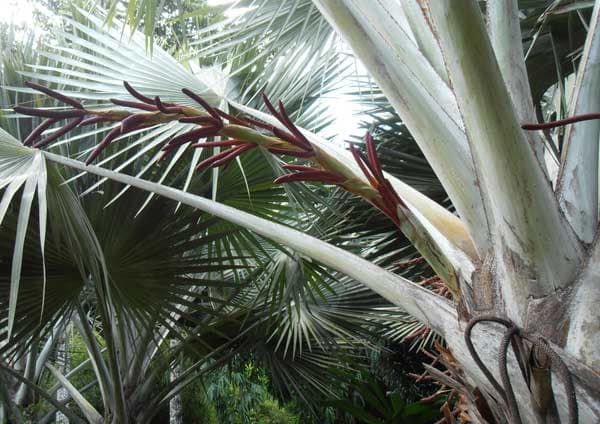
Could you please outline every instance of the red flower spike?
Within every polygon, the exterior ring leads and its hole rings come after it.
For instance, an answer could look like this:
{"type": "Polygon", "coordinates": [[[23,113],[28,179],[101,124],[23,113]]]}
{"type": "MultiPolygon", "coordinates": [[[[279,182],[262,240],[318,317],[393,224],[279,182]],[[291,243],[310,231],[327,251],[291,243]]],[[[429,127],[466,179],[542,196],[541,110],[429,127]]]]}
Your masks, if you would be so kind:
{"type": "Polygon", "coordinates": [[[194,142],[202,138],[216,135],[220,129],[215,127],[200,127],[174,137],[161,149],[166,151],[170,150],[176,147],[189,142],[194,142]]]}
{"type": "Polygon", "coordinates": [[[127,117],[121,121],[121,130],[123,134],[132,131],[141,127],[146,123],[147,114],[141,113],[136,113],[127,117]]]}
{"type": "Polygon", "coordinates": [[[353,145],[351,145],[350,150],[353,155],[356,162],[365,176],[368,180],[371,186],[376,187],[377,183],[376,179],[372,177],[372,171],[370,172],[367,166],[367,160],[363,156],[359,150],[353,145]]]}
{"type": "Polygon", "coordinates": [[[24,145],[27,146],[31,145],[33,141],[39,137],[43,132],[58,121],[57,119],[47,118],[35,128],[32,131],[26,138],[23,142],[24,145]]]}
{"type": "Polygon", "coordinates": [[[385,207],[392,212],[392,217],[395,217],[397,214],[394,207],[398,204],[395,197],[389,189],[385,184],[381,184],[378,188],[380,194],[383,199],[385,207]]]}
{"type": "Polygon", "coordinates": [[[398,195],[391,184],[388,179],[384,178],[383,180],[382,187],[385,187],[385,190],[389,192],[391,197],[393,198],[395,204],[398,204],[404,206],[402,207],[406,207],[406,205],[404,202],[398,195]]]}
{"type": "Polygon", "coordinates": [[[179,119],[179,122],[183,123],[204,124],[209,124],[214,126],[218,126],[220,125],[220,121],[210,116],[191,116],[187,117],[183,117],[179,119]]]}
{"type": "Polygon", "coordinates": [[[357,163],[373,188],[377,190],[381,197],[381,200],[371,199],[371,202],[375,205],[393,220],[398,226],[399,220],[396,209],[398,205],[406,206],[397,194],[390,183],[385,177],[378,159],[371,134],[367,133],[365,137],[368,158],[365,158],[353,144],[350,149],[357,163]]]}
{"type": "Polygon", "coordinates": [[[271,131],[272,131],[275,136],[292,144],[304,150],[306,150],[305,145],[304,147],[303,143],[299,142],[298,141],[295,136],[291,134],[284,130],[282,130],[276,127],[273,127],[271,131]]]}
{"type": "Polygon", "coordinates": [[[118,99],[112,98],[111,97],[110,102],[116,105],[148,111],[153,112],[157,111],[157,108],[148,104],[144,103],[129,101],[118,99]]]}
{"type": "Polygon", "coordinates": [[[314,156],[315,155],[314,151],[297,151],[286,149],[271,147],[267,149],[272,153],[284,155],[301,158],[309,158],[314,156]]]}
{"type": "Polygon", "coordinates": [[[211,166],[214,167],[218,167],[224,165],[228,163],[236,157],[247,151],[248,151],[257,147],[257,144],[245,144],[232,149],[228,149],[229,154],[213,162],[211,166]]]}
{"type": "Polygon", "coordinates": [[[182,109],[180,106],[176,106],[169,104],[163,103],[158,95],[157,97],[156,95],[154,102],[159,111],[165,114],[175,114],[182,113],[182,109]]]}
{"type": "Polygon", "coordinates": [[[84,109],[83,105],[78,101],[74,99],[68,97],[51,89],[33,82],[29,81],[25,81],[25,85],[35,90],[43,93],[53,98],[71,106],[77,109],[84,109]]]}
{"type": "Polygon", "coordinates": [[[105,137],[96,147],[88,157],[85,162],[87,165],[93,161],[114,139],[121,135],[122,135],[121,129],[118,125],[110,131],[105,137]]]}
{"type": "Polygon", "coordinates": [[[239,140],[232,139],[232,140],[219,141],[211,142],[202,142],[195,144],[194,144],[190,147],[201,148],[228,146],[232,146],[237,145],[247,144],[246,142],[239,140]]]}
{"type": "Polygon", "coordinates": [[[12,108],[16,112],[25,115],[32,116],[45,117],[43,118],[63,119],[74,118],[83,116],[87,113],[81,109],[65,110],[40,109],[28,107],[16,106],[12,108]]]}
{"type": "Polygon", "coordinates": [[[281,121],[281,118],[278,112],[274,107],[264,92],[263,91],[262,96],[263,101],[268,109],[274,117],[281,121]]]}
{"type": "Polygon", "coordinates": [[[198,170],[210,165],[214,162],[226,157],[235,151],[238,148],[233,148],[226,150],[210,157],[202,161],[196,166],[196,170],[198,170]]]}
{"type": "Polygon", "coordinates": [[[291,133],[291,134],[272,126],[271,130],[276,136],[307,151],[312,151],[312,147],[295,125],[291,121],[287,115],[281,101],[279,102],[280,112],[277,111],[271,103],[265,93],[262,93],[262,97],[265,104],[273,116],[281,122],[291,133]]]}
{"type": "Polygon", "coordinates": [[[181,90],[184,94],[191,98],[198,103],[214,118],[220,121],[221,123],[221,118],[220,116],[214,108],[203,99],[199,96],[192,92],[191,90],[185,88],[181,90]]]}
{"type": "Polygon", "coordinates": [[[287,114],[284,107],[282,101],[281,103],[281,99],[278,103],[281,118],[283,119],[283,124],[296,136],[296,140],[303,144],[304,148],[308,150],[312,150],[312,146],[295,124],[291,120],[287,114]]]}
{"type": "Polygon", "coordinates": [[[133,88],[128,82],[124,81],[123,84],[125,88],[131,95],[139,100],[144,103],[151,104],[149,105],[154,105],[154,101],[150,98],[146,96],[143,95],[133,88]]]}
{"type": "Polygon", "coordinates": [[[40,148],[54,141],[63,135],[67,133],[73,129],[82,122],[83,116],[76,118],[71,121],[66,125],[56,131],[52,134],[44,138],[34,145],[35,148],[40,148]]]}
{"type": "Polygon", "coordinates": [[[371,168],[375,177],[379,180],[383,179],[383,173],[380,165],[378,159],[373,139],[370,133],[367,132],[365,136],[368,157],[371,168]]]}
{"type": "Polygon", "coordinates": [[[246,122],[242,119],[231,116],[233,115],[228,114],[221,110],[215,108],[216,111],[221,117],[226,119],[231,123],[242,126],[249,126],[247,122],[246,122]]]}
{"type": "MultiPolygon", "coordinates": [[[[303,141],[298,141],[294,135],[287,132],[271,125],[271,131],[278,137],[300,147],[304,149],[305,147],[302,142],[303,141]]],[[[289,128],[284,118],[275,108],[269,100],[265,93],[262,93],[262,97],[264,102],[271,114],[287,128],[289,128]]]]}
{"type": "Polygon", "coordinates": [[[81,127],[92,125],[98,123],[107,122],[112,120],[103,116],[97,116],[89,118],[88,118],[81,121],[80,126],[81,127]]]}

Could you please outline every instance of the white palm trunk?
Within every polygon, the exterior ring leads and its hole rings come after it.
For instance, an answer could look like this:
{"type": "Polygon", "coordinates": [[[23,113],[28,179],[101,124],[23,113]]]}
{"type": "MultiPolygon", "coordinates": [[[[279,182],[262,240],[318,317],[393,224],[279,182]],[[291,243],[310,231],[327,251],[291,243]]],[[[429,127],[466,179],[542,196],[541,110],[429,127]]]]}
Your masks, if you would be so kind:
{"type": "MultiPolygon", "coordinates": [[[[484,314],[508,318],[522,330],[549,342],[570,367],[576,383],[581,422],[597,422],[600,418],[600,326],[598,316],[597,247],[591,256],[585,253],[584,244],[596,241],[598,216],[598,120],[574,124],[568,131],[566,153],[562,157],[556,194],[547,176],[539,135],[521,131],[520,123],[533,121],[533,107],[524,63],[516,1],[488,2],[485,21],[477,1],[456,2],[449,0],[384,0],[376,2],[314,0],[321,11],[362,60],[409,128],[453,200],[476,245],[479,256],[471,281],[465,282],[457,321],[445,335],[452,352],[461,363],[467,379],[482,389],[497,418],[507,420],[506,406],[484,378],[462,341],[462,332],[469,319],[484,314]],[[464,169],[465,164],[436,148],[437,141],[413,120],[415,113],[440,121],[434,107],[419,109],[420,105],[406,88],[407,84],[419,86],[440,104],[450,105],[447,90],[451,91],[460,116],[441,125],[449,129],[457,125],[462,135],[445,138],[446,150],[465,148],[474,174],[470,177],[448,174],[446,170],[464,169]],[[481,208],[466,207],[465,197],[452,190],[458,186],[463,187],[463,194],[470,191],[470,205],[481,201],[481,208]],[[397,18],[399,2],[403,5],[409,25],[397,18]],[[439,55],[443,56],[444,68],[440,68],[439,55]],[[427,76],[435,73],[440,76],[438,80],[427,76]]],[[[555,375],[550,385],[548,371],[535,373],[528,387],[519,377],[515,362],[510,367],[524,423],[558,419],[546,399],[554,392],[558,414],[564,421],[566,414],[566,396],[555,375]]],[[[597,27],[600,4],[596,2],[570,108],[572,115],[600,111],[600,97],[598,93],[600,37],[597,27]]],[[[490,327],[474,333],[480,355],[493,372],[497,372],[497,348],[501,335],[490,327]]]]}

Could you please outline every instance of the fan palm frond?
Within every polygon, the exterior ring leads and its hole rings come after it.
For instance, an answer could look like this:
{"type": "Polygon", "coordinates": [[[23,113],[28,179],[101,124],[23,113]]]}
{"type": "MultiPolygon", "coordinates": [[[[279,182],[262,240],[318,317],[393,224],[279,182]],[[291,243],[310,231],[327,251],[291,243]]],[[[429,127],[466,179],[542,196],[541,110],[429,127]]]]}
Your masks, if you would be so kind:
{"type": "MultiPolygon", "coordinates": [[[[27,273],[33,272],[28,276],[39,282],[26,287],[27,296],[21,300],[31,309],[20,311],[20,318],[28,317],[25,323],[21,318],[19,326],[31,330],[30,324],[38,319],[38,325],[45,322],[40,319],[52,310],[45,311],[45,295],[47,282],[46,257],[45,253],[46,249],[47,221],[51,222],[52,241],[56,250],[49,251],[54,255],[58,252],[59,263],[66,253],[68,258],[72,254],[61,250],[61,246],[69,252],[81,252],[71,258],[71,269],[78,269],[80,281],[90,274],[98,281],[103,281],[104,261],[96,239],[86,216],[69,187],[62,185],[64,181],[55,165],[47,167],[44,159],[36,151],[26,148],[5,132],[0,129],[2,137],[0,144],[2,158],[1,173],[4,190],[0,216],[4,218],[15,195],[22,186],[21,204],[16,213],[17,219],[12,221],[16,229],[13,255],[7,255],[4,260],[12,256],[12,262],[9,286],[5,290],[10,292],[9,303],[1,305],[6,314],[7,323],[5,341],[11,339],[20,297],[20,285],[25,243],[34,197],[38,198],[39,229],[35,232],[38,237],[38,243],[30,243],[40,248],[39,262],[31,268],[27,267],[27,273]],[[37,315],[30,314],[37,310],[37,315]]],[[[52,302],[54,312],[61,307],[66,300],[73,298],[72,285],[65,285],[62,296],[49,298],[52,302]]],[[[7,231],[8,226],[3,226],[3,231],[7,231]]],[[[50,258],[56,262],[56,255],[50,258]]]]}

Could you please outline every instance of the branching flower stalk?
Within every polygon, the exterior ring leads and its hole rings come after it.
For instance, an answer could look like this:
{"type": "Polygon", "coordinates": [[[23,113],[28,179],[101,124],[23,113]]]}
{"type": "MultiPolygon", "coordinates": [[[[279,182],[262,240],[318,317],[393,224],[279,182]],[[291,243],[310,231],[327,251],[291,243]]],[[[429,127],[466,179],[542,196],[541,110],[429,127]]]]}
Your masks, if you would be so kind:
{"type": "Polygon", "coordinates": [[[210,135],[219,130],[217,126],[221,121],[207,120],[208,115],[195,109],[184,106],[162,103],[158,97],[153,100],[142,95],[125,82],[124,85],[128,92],[141,102],[111,99],[112,103],[116,105],[139,110],[144,112],[134,112],[127,110],[94,110],[85,108],[80,102],[48,88],[32,82],[25,82],[27,86],[35,90],[39,91],[72,107],[70,110],[62,110],[35,108],[15,106],[14,111],[25,115],[46,118],[39,126],[34,129],[24,141],[25,145],[39,148],[47,146],[75,128],[106,122],[120,122],[121,124],[110,131],[87,158],[86,164],[90,163],[98,157],[102,151],[106,148],[117,138],[137,130],[186,118],[195,118],[198,123],[208,123],[203,132],[210,135]],[[51,134],[37,141],[44,132],[52,126],[64,120],[69,120],[66,124],[59,128],[51,134]]]}
{"type": "MultiPolygon", "coordinates": [[[[159,160],[185,145],[195,148],[228,147],[198,163],[196,169],[225,166],[241,154],[260,147],[275,155],[295,158],[308,164],[287,164],[282,167],[292,172],[274,179],[275,183],[307,181],[336,185],[368,201],[389,217],[404,233],[441,278],[444,284],[456,295],[458,291],[457,277],[448,265],[440,261],[431,240],[423,239],[417,220],[413,219],[410,211],[385,177],[378,159],[372,135],[365,135],[366,157],[353,144],[350,150],[363,175],[309,141],[289,117],[281,101],[276,108],[263,93],[263,99],[270,113],[281,123],[285,130],[249,117],[234,117],[210,105],[200,96],[185,88],[181,91],[201,106],[203,110],[161,101],[160,97],[150,98],[140,93],[125,81],[123,86],[137,101],[110,99],[113,104],[129,109],[94,110],[85,108],[80,102],[48,88],[28,81],[26,85],[72,107],[64,110],[32,108],[16,106],[13,111],[26,115],[47,118],[25,139],[24,144],[39,148],[47,146],[75,128],[100,123],[121,123],[109,131],[87,158],[86,163],[91,163],[117,138],[138,130],[175,121],[197,125],[193,129],[172,138],[162,146],[163,154],[159,160]],[[51,126],[65,120],[68,122],[49,135],[37,141],[51,126]],[[208,137],[220,136],[223,141],[205,141],[208,137]]],[[[447,297],[447,291],[436,287],[436,292],[447,297]]]]}

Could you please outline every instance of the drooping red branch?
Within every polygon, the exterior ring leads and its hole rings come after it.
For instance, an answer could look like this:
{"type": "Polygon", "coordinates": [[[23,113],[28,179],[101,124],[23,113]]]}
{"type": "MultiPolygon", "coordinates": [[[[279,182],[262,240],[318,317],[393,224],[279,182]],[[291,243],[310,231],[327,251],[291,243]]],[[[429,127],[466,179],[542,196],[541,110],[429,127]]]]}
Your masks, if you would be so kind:
{"type": "MultiPolygon", "coordinates": [[[[255,127],[267,130],[281,140],[288,143],[289,147],[264,146],[272,153],[278,155],[283,155],[300,158],[309,158],[315,155],[313,147],[296,126],[292,123],[281,102],[279,102],[279,112],[275,109],[264,93],[263,98],[267,107],[273,115],[277,119],[285,126],[288,131],[282,130],[274,126],[249,117],[234,117],[216,108],[212,107],[201,97],[187,89],[183,89],[184,93],[197,102],[208,112],[220,130],[223,126],[223,118],[236,125],[250,128],[255,127]]],[[[213,142],[204,142],[193,144],[192,147],[208,147],[235,146],[225,151],[221,152],[199,163],[196,169],[201,169],[205,167],[215,167],[227,165],[232,159],[258,146],[254,142],[236,139],[232,140],[213,142]]],[[[311,181],[319,181],[330,183],[339,181],[343,179],[332,174],[318,174],[324,178],[320,180],[314,175],[310,175],[311,181]]],[[[283,176],[274,181],[278,183],[302,180],[296,173],[291,176],[283,176]]],[[[190,118],[182,118],[187,122],[197,122],[190,118]]],[[[168,151],[174,140],[162,150],[168,151]]],[[[188,136],[184,134],[180,140],[184,140],[188,136]]]]}
{"type": "Polygon", "coordinates": [[[127,91],[134,97],[141,101],[141,102],[146,103],[152,105],[154,104],[154,101],[150,98],[146,96],[143,95],[133,88],[128,82],[124,81],[124,86],[127,91]]]}
{"type": "MultiPolygon", "coordinates": [[[[34,143],[47,129],[63,120],[69,120],[66,124],[36,143],[35,147],[44,147],[76,127],[109,122],[120,122],[119,126],[112,128],[86,159],[86,163],[93,161],[116,139],[137,130],[163,123],[174,121],[194,125],[194,127],[169,139],[161,148],[164,153],[159,160],[185,145],[195,148],[227,148],[201,161],[196,168],[226,166],[230,161],[260,145],[273,154],[308,160],[318,166],[287,165],[283,168],[293,172],[275,179],[275,183],[284,183],[298,181],[313,181],[342,186],[356,193],[364,193],[365,183],[356,180],[341,167],[332,164],[331,160],[319,156],[310,142],[290,118],[282,102],[278,100],[276,108],[264,93],[263,98],[266,107],[285,129],[280,128],[250,117],[234,117],[212,106],[200,96],[185,87],[182,92],[201,106],[206,113],[184,106],[165,102],[158,96],[152,98],[140,93],[125,81],[124,88],[136,100],[110,99],[113,104],[127,108],[126,110],[88,110],[80,102],[50,89],[34,83],[27,83],[28,86],[72,107],[66,110],[44,109],[15,106],[14,111],[28,115],[46,118],[25,140],[26,145],[34,143]],[[219,141],[204,141],[213,136],[223,136],[232,138],[219,141]],[[275,137],[262,135],[256,128],[270,132],[275,137]],[[227,128],[224,119],[228,120],[227,128]]],[[[398,224],[397,207],[403,203],[384,175],[377,156],[372,136],[367,133],[366,140],[367,157],[363,156],[355,147],[351,147],[352,154],[370,185],[379,195],[367,196],[370,201],[398,224]]]]}
{"type": "Polygon", "coordinates": [[[114,104],[125,107],[137,109],[144,110],[152,112],[157,110],[156,106],[138,102],[124,100],[112,98],[111,97],[110,102],[114,104]]]}
{"type": "Polygon", "coordinates": [[[46,87],[30,81],[26,81],[25,85],[35,90],[43,93],[61,102],[69,105],[77,109],[84,109],[83,105],[78,101],[46,87]]]}
{"type": "Polygon", "coordinates": [[[301,132],[292,122],[286,112],[282,102],[278,101],[279,111],[276,110],[267,97],[263,92],[262,96],[265,104],[273,116],[279,120],[291,133],[291,134],[273,127],[273,132],[276,136],[293,144],[307,152],[312,152],[313,149],[311,144],[301,132]]]}
{"type": "Polygon", "coordinates": [[[85,111],[80,109],[66,110],[59,110],[45,109],[26,107],[16,106],[12,109],[16,112],[24,115],[41,117],[58,120],[66,119],[71,118],[77,118],[85,115],[85,111]]]}
{"type": "Polygon", "coordinates": [[[600,113],[589,113],[587,114],[582,114],[559,120],[539,124],[535,123],[526,123],[521,125],[521,128],[525,130],[535,130],[550,129],[578,122],[590,120],[600,119],[600,113]]]}
{"type": "Polygon", "coordinates": [[[187,143],[194,143],[203,138],[217,135],[220,128],[217,126],[210,125],[210,126],[195,128],[189,131],[176,136],[169,141],[162,149],[163,151],[168,152],[172,151],[175,148],[187,143]]]}
{"type": "MultiPolygon", "coordinates": [[[[72,120],[49,136],[45,137],[38,142],[32,146],[36,148],[40,148],[45,146],[56,140],[69,132],[80,124],[83,120],[83,116],[81,116],[72,120]]],[[[41,135],[41,131],[39,134],[41,135]]]]}
{"type": "Polygon", "coordinates": [[[201,97],[192,92],[191,90],[185,88],[181,90],[185,94],[201,105],[215,120],[222,122],[221,116],[218,113],[215,108],[214,108],[207,102],[201,97]]]}
{"type": "Polygon", "coordinates": [[[198,170],[208,166],[217,167],[228,164],[232,160],[243,153],[257,147],[257,145],[253,144],[245,143],[245,144],[236,146],[236,147],[223,151],[208,158],[202,161],[197,165],[196,169],[198,170]]]}
{"type": "Polygon", "coordinates": [[[173,120],[179,120],[200,125],[205,125],[174,138],[167,145],[165,150],[169,151],[181,144],[195,142],[202,138],[216,135],[223,126],[222,119],[213,108],[197,96],[193,95],[196,100],[205,107],[210,116],[187,116],[190,109],[186,110],[183,106],[164,102],[157,96],[153,99],[138,92],[128,83],[124,81],[124,87],[137,101],[132,101],[120,99],[109,99],[113,104],[135,110],[106,111],[88,110],[78,101],[48,88],[32,82],[25,82],[27,86],[72,107],[66,110],[47,109],[15,106],[14,111],[25,115],[46,118],[43,122],[34,129],[24,141],[24,145],[32,145],[37,148],[45,146],[78,127],[109,122],[121,122],[120,126],[111,129],[93,151],[86,160],[88,164],[94,160],[117,138],[137,130],[173,120]],[[66,124],[59,128],[50,135],[35,143],[38,138],[48,129],[63,120],[69,120],[66,124]]]}

